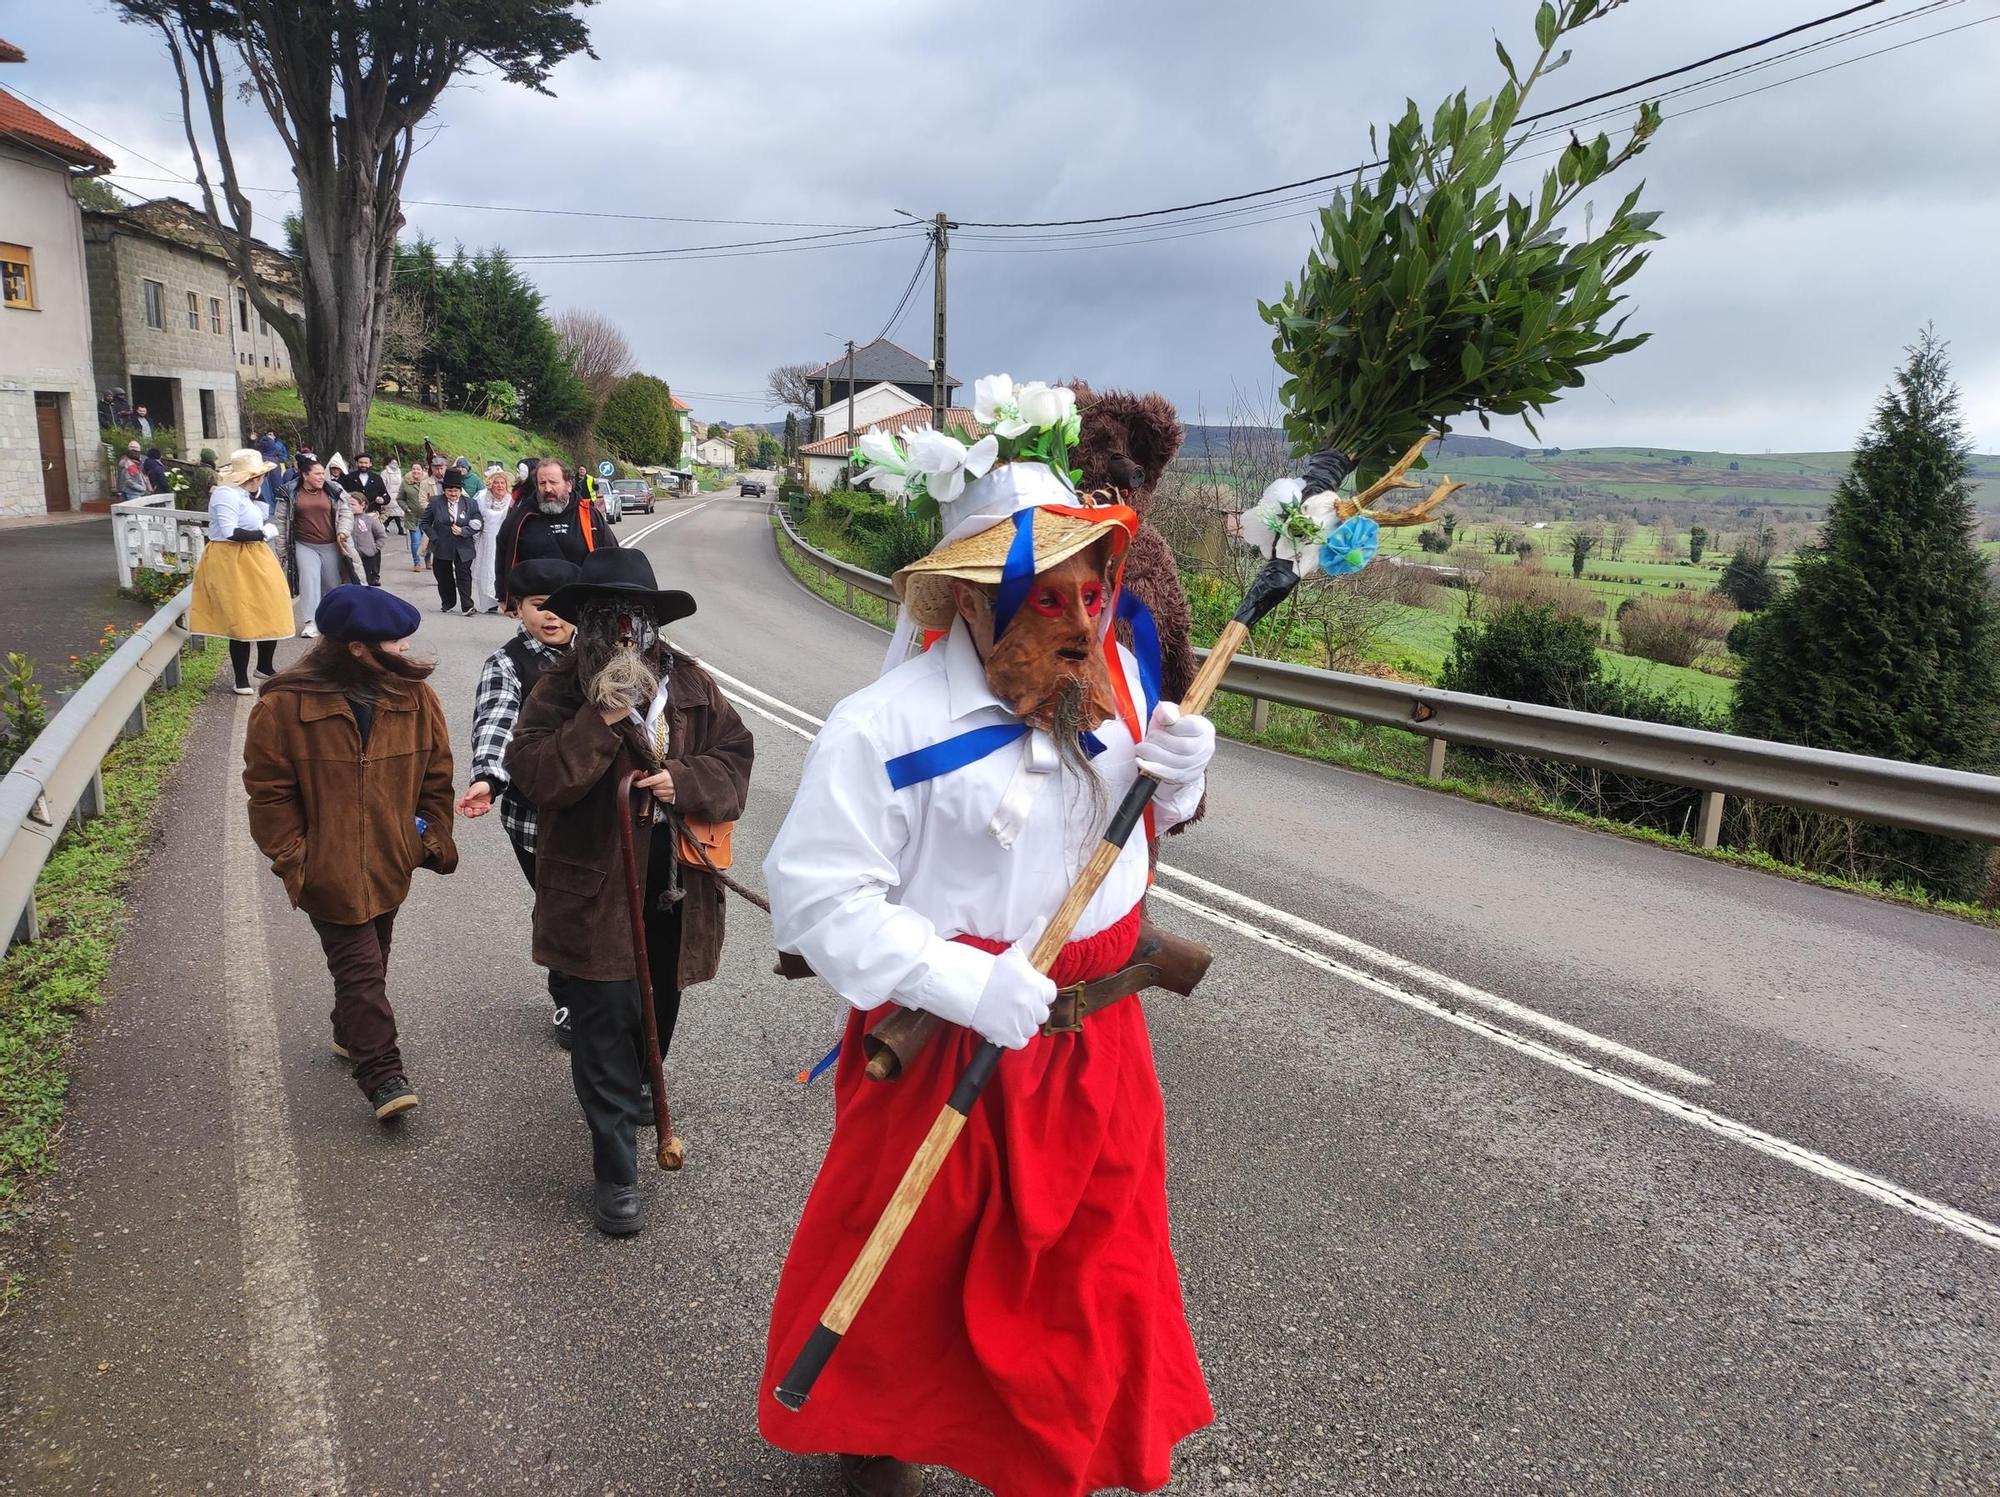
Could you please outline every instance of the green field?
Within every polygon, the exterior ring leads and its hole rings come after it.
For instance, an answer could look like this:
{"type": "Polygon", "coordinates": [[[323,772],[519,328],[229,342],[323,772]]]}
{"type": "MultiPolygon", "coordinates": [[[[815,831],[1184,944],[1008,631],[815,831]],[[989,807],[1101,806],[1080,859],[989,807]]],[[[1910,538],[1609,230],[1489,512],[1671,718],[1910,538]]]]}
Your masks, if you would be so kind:
{"type": "MultiPolygon", "coordinates": [[[[442,455],[471,457],[475,473],[494,461],[511,468],[521,459],[553,454],[571,462],[574,457],[562,443],[517,427],[460,412],[438,411],[376,396],[370,410],[366,437],[378,470],[392,454],[400,455],[407,467],[412,458],[421,459],[424,439],[428,436],[442,455]]],[[[269,425],[296,450],[305,437],[303,405],[295,388],[274,385],[251,391],[248,400],[253,426],[259,431],[269,425]]]]}

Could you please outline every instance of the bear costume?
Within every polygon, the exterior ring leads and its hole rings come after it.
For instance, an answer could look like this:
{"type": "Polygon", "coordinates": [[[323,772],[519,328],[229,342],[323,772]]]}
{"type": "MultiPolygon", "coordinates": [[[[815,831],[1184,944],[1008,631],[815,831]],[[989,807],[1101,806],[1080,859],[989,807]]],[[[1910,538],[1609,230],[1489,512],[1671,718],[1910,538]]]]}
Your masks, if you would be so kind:
{"type": "MultiPolygon", "coordinates": [[[[1144,522],[1161,478],[1183,444],[1184,432],[1173,405],[1158,393],[1138,394],[1115,390],[1096,392],[1084,381],[1068,381],[1077,398],[1082,433],[1070,460],[1082,472],[1079,489],[1114,488],[1144,522]]],[[[1127,553],[1123,585],[1146,604],[1156,621],[1161,647],[1161,699],[1181,701],[1197,674],[1199,663],[1194,653],[1191,610],[1170,545],[1153,525],[1143,522],[1127,553]]],[[[1199,810],[1182,827],[1199,818],[1199,810]]]]}

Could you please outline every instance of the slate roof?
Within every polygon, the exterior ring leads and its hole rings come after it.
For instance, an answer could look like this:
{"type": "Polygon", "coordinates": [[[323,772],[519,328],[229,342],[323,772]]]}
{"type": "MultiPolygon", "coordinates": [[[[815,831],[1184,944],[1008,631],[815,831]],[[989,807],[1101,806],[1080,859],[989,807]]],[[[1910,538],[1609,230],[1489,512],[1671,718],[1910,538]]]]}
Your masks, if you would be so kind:
{"type": "MultiPolygon", "coordinates": [[[[853,378],[859,387],[880,383],[928,385],[932,377],[928,361],[885,338],[881,338],[865,345],[858,345],[854,351],[853,378]]],[[[811,372],[810,378],[816,381],[823,376],[844,381],[848,378],[848,357],[844,350],[839,356],[811,372]]],[[[947,388],[956,388],[962,382],[947,375],[947,388]]]]}
{"type": "MultiPolygon", "coordinates": [[[[181,246],[220,261],[233,269],[234,262],[224,251],[204,213],[178,198],[165,197],[107,212],[89,211],[85,218],[95,222],[109,222],[135,232],[181,246]]],[[[253,237],[249,240],[251,261],[260,282],[295,291],[298,283],[297,268],[289,255],[253,237]]]]}

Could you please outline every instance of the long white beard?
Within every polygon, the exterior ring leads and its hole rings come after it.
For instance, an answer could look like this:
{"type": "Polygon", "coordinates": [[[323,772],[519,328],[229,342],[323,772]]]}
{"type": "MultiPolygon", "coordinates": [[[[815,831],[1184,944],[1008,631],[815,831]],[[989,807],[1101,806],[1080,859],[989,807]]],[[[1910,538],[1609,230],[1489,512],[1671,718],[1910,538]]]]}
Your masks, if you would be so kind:
{"type": "Polygon", "coordinates": [[[644,710],[651,704],[659,689],[659,676],[638,650],[628,646],[615,648],[611,656],[587,685],[587,696],[594,705],[605,709],[644,710]]]}

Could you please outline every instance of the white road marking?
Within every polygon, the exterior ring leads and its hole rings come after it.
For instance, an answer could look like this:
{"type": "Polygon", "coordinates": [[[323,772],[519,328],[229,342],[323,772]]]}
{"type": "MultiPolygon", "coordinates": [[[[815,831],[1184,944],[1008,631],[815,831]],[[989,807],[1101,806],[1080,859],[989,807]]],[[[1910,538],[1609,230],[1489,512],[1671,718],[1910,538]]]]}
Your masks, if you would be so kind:
{"type": "MultiPolygon", "coordinates": [[[[1710,1132],[1986,1247],[2000,1252],[2000,1226],[1758,1128],[1440,1002],[1333,959],[1298,942],[1155,883],[1154,895],[1238,934],[1456,1028],[1614,1092],[1703,1131],[1710,1132]]],[[[1668,1062],[1452,979],[1162,863],[1161,872],[1263,916],[1268,920],[1383,965],[1415,981],[1571,1039],[1587,1048],[1705,1086],[1711,1082],[1668,1062]]],[[[819,728],[825,721],[705,663],[703,667],[727,686],[730,699],[810,742],[815,735],[748,699],[753,696],[819,728]]]]}
{"type": "Polygon", "coordinates": [[[260,1404],[258,1486],[275,1497],[337,1497],[345,1489],[325,1362],[312,1258],[306,1244],[301,1191],[282,1077],[261,894],[268,875],[252,839],[236,773],[252,698],[238,698],[233,727],[234,752],[222,761],[224,785],[224,887],[235,893],[222,909],[226,1030],[229,1050],[230,1107],[244,1299],[255,1396],[260,1404]]]}
{"type": "Polygon", "coordinates": [[[1153,894],[1248,939],[1281,951],[1299,961],[1363,987],[1403,1005],[1630,1098],[1674,1118],[1726,1138],[1959,1235],[1990,1249],[2000,1250],[1999,1226],[1695,1103],[1585,1061],[1539,1041],[1447,1007],[1436,1000],[1401,989],[1377,977],[1334,960],[1275,933],[1156,885],[1153,894]]]}
{"type": "Polygon", "coordinates": [[[620,541],[620,545],[626,548],[634,547],[661,528],[698,512],[716,501],[711,499],[694,505],[685,510],[670,514],[657,520],[630,536],[620,541]]]}
{"type": "Polygon", "coordinates": [[[1222,900],[1269,923],[1466,1002],[1473,1003],[1630,1066],[1645,1069],[1684,1087],[1710,1087],[1712,1080],[1673,1063],[1513,1001],[1485,991],[1175,867],[1161,861],[1158,872],[1183,882],[1211,899],[1222,900]]]}

